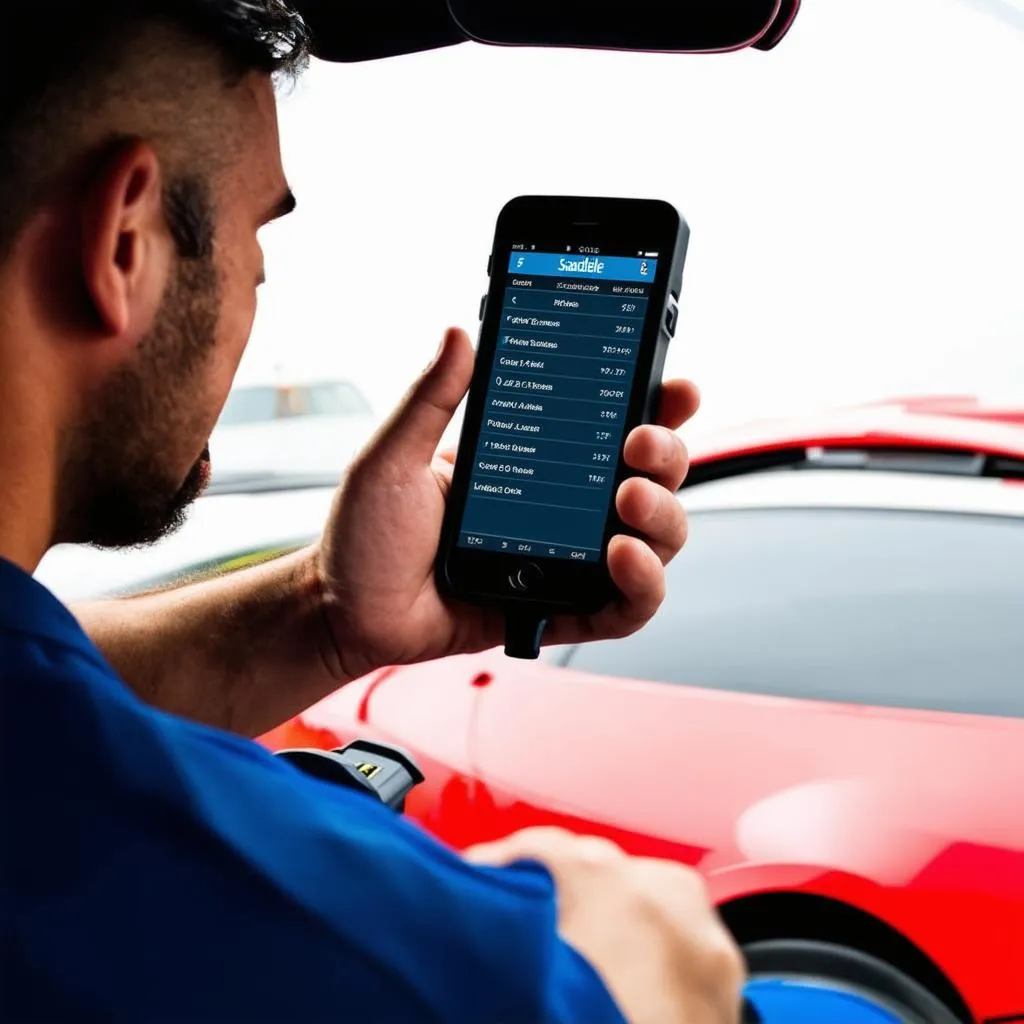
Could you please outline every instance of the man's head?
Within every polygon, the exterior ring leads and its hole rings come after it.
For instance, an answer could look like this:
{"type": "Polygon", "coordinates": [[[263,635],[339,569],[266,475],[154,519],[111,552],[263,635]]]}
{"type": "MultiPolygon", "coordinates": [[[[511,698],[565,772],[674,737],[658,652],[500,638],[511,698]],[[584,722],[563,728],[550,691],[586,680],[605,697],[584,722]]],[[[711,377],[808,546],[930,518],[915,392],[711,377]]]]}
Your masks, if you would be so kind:
{"type": "Polygon", "coordinates": [[[263,265],[257,230],[293,205],[281,167],[272,77],[300,70],[307,51],[303,24],[281,0],[92,0],[57,4],[20,4],[4,21],[6,38],[43,41],[31,67],[8,63],[0,105],[0,432],[26,455],[52,464],[48,540],[120,545],[151,541],[177,524],[209,471],[205,449],[250,333],[263,265]]]}

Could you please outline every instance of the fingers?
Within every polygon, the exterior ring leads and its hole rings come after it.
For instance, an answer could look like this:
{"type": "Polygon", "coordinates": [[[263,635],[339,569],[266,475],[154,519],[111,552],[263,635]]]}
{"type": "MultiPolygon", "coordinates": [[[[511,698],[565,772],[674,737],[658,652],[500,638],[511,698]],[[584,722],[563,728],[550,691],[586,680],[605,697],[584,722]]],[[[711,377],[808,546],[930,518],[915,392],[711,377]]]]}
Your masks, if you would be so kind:
{"type": "Polygon", "coordinates": [[[490,866],[503,866],[526,859],[539,860],[546,863],[555,861],[571,852],[575,858],[596,863],[605,862],[612,858],[620,858],[625,855],[619,846],[606,838],[594,836],[580,836],[567,830],[555,827],[534,827],[525,829],[499,840],[470,847],[463,852],[463,858],[471,863],[490,866]]]}
{"type": "Polygon", "coordinates": [[[543,644],[555,645],[625,637],[641,628],[654,615],[665,597],[665,574],[662,561],[645,540],[618,534],[609,541],[607,563],[611,578],[622,596],[612,604],[596,613],[582,616],[566,615],[553,617],[544,635],[543,644]]]}
{"type": "Polygon", "coordinates": [[[666,427],[647,425],[631,431],[624,449],[624,459],[629,466],[650,478],[631,478],[622,484],[616,496],[616,508],[622,521],[645,537],[663,564],[667,564],[685,543],[687,527],[685,513],[674,495],[685,478],[688,466],[687,451],[680,438],[666,427]]]}
{"type": "Polygon", "coordinates": [[[662,386],[657,423],[672,430],[678,429],[696,413],[700,404],[700,395],[696,385],[687,380],[673,379],[664,382],[662,386]]]}
{"type": "Polygon", "coordinates": [[[667,565],[684,546],[687,536],[687,521],[684,509],[673,493],[649,480],[633,477],[622,484],[616,496],[616,508],[623,522],[640,533],[657,556],[663,565],[667,565]]]}
{"type": "Polygon", "coordinates": [[[608,567],[612,580],[623,596],[621,601],[594,616],[593,628],[596,636],[619,637],[627,635],[642,627],[655,613],[665,597],[665,573],[661,560],[648,544],[641,539],[621,535],[611,538],[608,549],[608,567]]]}
{"type": "Polygon", "coordinates": [[[435,478],[443,496],[446,500],[450,493],[453,474],[453,465],[441,456],[435,456],[431,466],[435,478]]]}
{"type": "MultiPolygon", "coordinates": [[[[683,546],[687,537],[687,516],[674,494],[685,478],[689,459],[682,441],[668,426],[643,425],[630,433],[623,452],[627,465],[645,475],[624,480],[616,495],[616,509],[623,522],[641,536],[616,536],[610,541],[607,558],[610,575],[623,596],[611,606],[591,616],[558,618],[551,622],[545,638],[545,643],[564,643],[623,637],[641,628],[655,613],[665,597],[665,567],[683,546]]],[[[695,387],[682,381],[669,383],[662,409],[668,422],[682,421],[696,409],[698,399],[695,387]]]]}
{"type": "Polygon", "coordinates": [[[648,476],[663,487],[673,492],[679,489],[688,471],[688,452],[680,437],[667,427],[652,425],[643,425],[630,432],[623,449],[624,460],[630,468],[648,476]]]}
{"type": "Polygon", "coordinates": [[[736,1020],[742,1004],[742,989],[745,978],[745,965],[738,947],[713,906],[706,883],[699,872],[653,858],[635,858],[632,863],[639,884],[658,897],[655,913],[660,913],[678,938],[682,938],[685,944],[685,962],[691,970],[691,986],[703,991],[704,1001],[719,1008],[721,1020],[736,1020]]]}
{"type": "Polygon", "coordinates": [[[451,328],[446,333],[434,360],[407,393],[398,407],[379,432],[374,445],[387,447],[394,457],[406,464],[411,462],[429,464],[451,419],[468,388],[473,373],[474,355],[469,336],[461,329],[451,328]]]}
{"type": "Polygon", "coordinates": [[[696,872],[677,863],[631,857],[608,839],[578,836],[557,828],[534,828],[466,852],[467,861],[500,867],[518,860],[535,860],[546,866],[556,886],[557,926],[560,936],[597,970],[626,1018],[635,1021],[681,1022],[686,1021],[736,1021],[740,1006],[743,969],[739,951],[710,902],[704,882],[696,872]]]}

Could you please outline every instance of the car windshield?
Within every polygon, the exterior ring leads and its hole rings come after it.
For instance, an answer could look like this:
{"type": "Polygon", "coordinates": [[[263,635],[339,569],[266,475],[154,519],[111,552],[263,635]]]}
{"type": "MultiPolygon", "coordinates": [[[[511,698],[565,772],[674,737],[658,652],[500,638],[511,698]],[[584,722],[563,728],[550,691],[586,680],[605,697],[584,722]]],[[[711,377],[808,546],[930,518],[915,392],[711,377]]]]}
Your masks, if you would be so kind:
{"type": "Polygon", "coordinates": [[[219,421],[219,425],[228,426],[270,421],[276,418],[276,388],[267,386],[263,387],[258,386],[233,389],[227,399],[219,421]]]}
{"type": "Polygon", "coordinates": [[[370,413],[370,409],[366,401],[356,388],[347,383],[325,383],[313,385],[303,389],[305,393],[307,414],[312,415],[346,416],[370,413]]]}
{"type": "Polygon", "coordinates": [[[720,509],[692,513],[688,547],[670,566],[667,603],[643,630],[626,639],[579,646],[567,654],[569,667],[592,673],[766,695],[892,707],[1024,717],[1024,627],[1024,519],[1008,516],[837,507],[720,509]]]}
{"type": "Polygon", "coordinates": [[[263,232],[268,276],[243,377],[285,362],[326,375],[351,375],[377,409],[390,408],[433,353],[445,324],[475,324],[495,215],[511,196],[530,192],[662,197],[677,206],[693,228],[676,331],[666,371],[698,380],[704,399],[693,430],[908,393],[973,393],[1014,398],[1024,395],[1024,148],[1020,143],[1020,104],[1024,91],[1024,16],[1003,0],[889,0],[866,13],[861,0],[805,3],[789,35],[775,51],[695,56],[490,47],[471,44],[359,65],[317,64],[280,99],[284,156],[299,202],[297,213],[263,232]]]}

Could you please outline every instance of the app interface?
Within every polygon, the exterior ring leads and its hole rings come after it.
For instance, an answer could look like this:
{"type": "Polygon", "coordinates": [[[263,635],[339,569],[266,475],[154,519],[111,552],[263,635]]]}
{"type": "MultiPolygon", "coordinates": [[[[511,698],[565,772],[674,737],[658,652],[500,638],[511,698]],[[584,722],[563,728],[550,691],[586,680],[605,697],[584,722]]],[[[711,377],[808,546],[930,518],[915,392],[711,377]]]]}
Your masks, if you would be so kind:
{"type": "Polygon", "coordinates": [[[593,246],[516,244],[501,269],[505,277],[499,332],[458,543],[461,547],[531,556],[586,561],[599,560],[639,349],[658,262],[658,252],[603,253],[593,246]]]}

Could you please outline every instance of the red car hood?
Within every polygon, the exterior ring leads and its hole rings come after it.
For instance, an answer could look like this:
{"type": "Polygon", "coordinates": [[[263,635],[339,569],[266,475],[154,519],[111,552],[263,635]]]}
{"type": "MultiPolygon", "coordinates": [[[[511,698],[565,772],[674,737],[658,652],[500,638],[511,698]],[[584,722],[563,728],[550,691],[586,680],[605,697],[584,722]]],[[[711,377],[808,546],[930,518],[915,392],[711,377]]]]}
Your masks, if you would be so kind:
{"type": "MultiPolygon", "coordinates": [[[[826,865],[889,885],[905,885],[953,843],[1024,855],[1024,820],[1020,802],[1024,787],[1024,720],[864,707],[726,693],[673,685],[591,677],[535,664],[524,670],[506,662],[483,692],[471,736],[478,778],[487,786],[540,808],[706,853],[695,858],[709,874],[739,862],[826,865]]],[[[1024,869],[1016,875],[1024,897],[1024,869]]]]}
{"type": "Polygon", "coordinates": [[[870,405],[829,412],[818,417],[758,421],[689,438],[691,461],[695,465],[764,452],[813,447],[921,448],[982,453],[1024,460],[1024,409],[986,411],[972,406],[961,408],[921,400],[909,412],[906,403],[870,405]]]}

